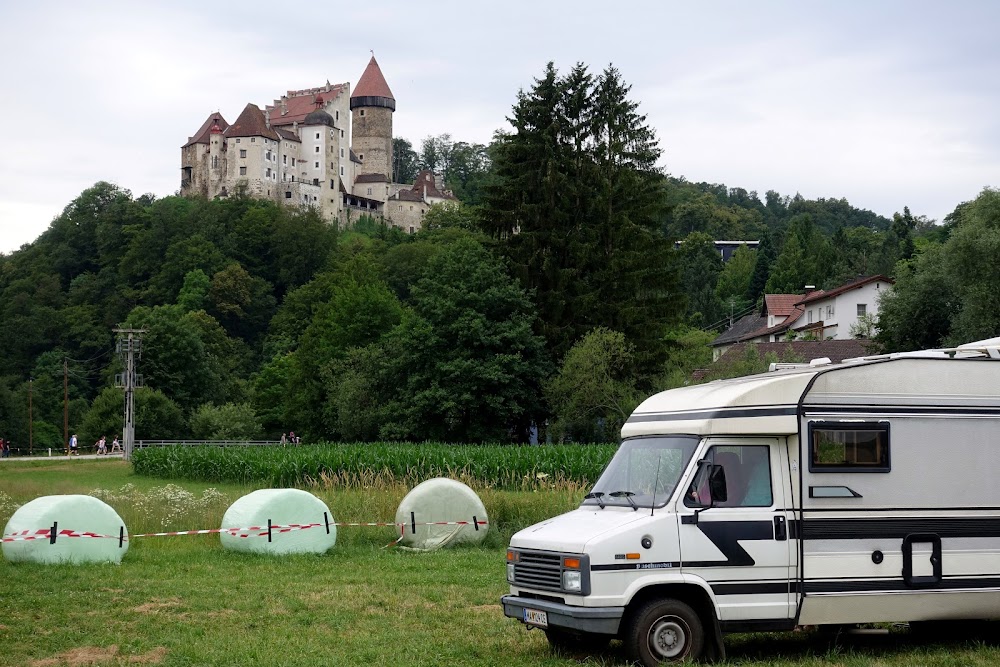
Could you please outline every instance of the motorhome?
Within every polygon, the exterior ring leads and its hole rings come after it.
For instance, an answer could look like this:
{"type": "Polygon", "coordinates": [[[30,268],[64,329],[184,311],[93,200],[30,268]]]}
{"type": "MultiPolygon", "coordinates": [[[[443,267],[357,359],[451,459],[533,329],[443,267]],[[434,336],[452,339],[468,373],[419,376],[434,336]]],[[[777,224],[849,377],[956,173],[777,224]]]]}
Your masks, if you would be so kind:
{"type": "Polygon", "coordinates": [[[505,614],[546,633],[551,644],[578,647],[621,639],[631,659],[642,665],[701,658],[723,658],[725,633],[886,622],[928,623],[1000,617],[1000,338],[950,349],[868,357],[831,365],[827,360],[781,367],[764,374],[659,392],[639,405],[622,428],[622,444],[579,508],[513,534],[507,554],[508,595],[501,598],[505,614]]]}

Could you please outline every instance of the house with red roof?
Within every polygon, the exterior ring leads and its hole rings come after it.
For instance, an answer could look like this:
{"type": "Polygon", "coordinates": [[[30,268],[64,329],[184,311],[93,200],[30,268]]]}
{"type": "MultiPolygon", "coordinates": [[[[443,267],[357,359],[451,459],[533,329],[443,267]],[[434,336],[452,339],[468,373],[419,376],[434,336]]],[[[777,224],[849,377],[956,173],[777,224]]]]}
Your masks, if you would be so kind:
{"type": "Polygon", "coordinates": [[[881,275],[859,278],[829,290],[810,290],[802,294],[765,294],[761,311],[752,313],[738,320],[711,343],[714,361],[722,357],[734,345],[742,343],[769,343],[806,338],[815,340],[844,341],[867,337],[877,322],[879,298],[883,291],[893,284],[893,280],[881,275]]]}
{"type": "Polygon", "coordinates": [[[422,174],[415,184],[395,184],[392,171],[392,119],[397,103],[373,55],[352,93],[350,83],[330,84],[306,89],[290,90],[263,108],[248,103],[232,125],[218,112],[212,113],[181,149],[181,194],[211,198],[226,197],[238,192],[296,207],[313,207],[330,223],[346,224],[354,216],[367,214],[412,232],[421,227],[421,218],[434,203],[457,201],[431,173],[422,174]]]}

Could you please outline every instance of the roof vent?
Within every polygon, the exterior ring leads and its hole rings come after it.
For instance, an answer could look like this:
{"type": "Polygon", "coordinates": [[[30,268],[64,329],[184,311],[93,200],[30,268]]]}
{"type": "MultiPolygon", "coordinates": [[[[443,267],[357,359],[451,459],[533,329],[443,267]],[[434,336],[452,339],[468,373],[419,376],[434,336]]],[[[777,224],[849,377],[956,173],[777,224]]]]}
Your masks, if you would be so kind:
{"type": "Polygon", "coordinates": [[[812,359],[809,363],[809,367],[824,365],[828,365],[832,363],[831,359],[827,357],[818,358],[812,359]]]}

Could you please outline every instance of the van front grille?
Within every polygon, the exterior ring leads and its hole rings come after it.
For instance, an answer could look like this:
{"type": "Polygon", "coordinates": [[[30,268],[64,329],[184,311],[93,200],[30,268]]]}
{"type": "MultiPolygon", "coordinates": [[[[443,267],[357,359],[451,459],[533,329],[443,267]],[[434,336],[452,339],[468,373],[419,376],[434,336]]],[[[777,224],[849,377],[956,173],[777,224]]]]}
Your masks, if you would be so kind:
{"type": "Polygon", "coordinates": [[[561,555],[549,552],[539,552],[519,551],[519,559],[514,566],[514,584],[535,589],[561,591],[561,574],[562,570],[561,555]]]}

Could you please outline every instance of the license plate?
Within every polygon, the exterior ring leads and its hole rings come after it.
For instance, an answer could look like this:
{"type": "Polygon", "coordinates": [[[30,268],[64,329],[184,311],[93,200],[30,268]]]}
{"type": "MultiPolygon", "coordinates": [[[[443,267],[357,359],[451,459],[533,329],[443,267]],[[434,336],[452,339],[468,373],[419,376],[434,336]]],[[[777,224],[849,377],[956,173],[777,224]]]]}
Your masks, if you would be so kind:
{"type": "Polygon", "coordinates": [[[548,626],[547,617],[547,612],[529,609],[524,609],[523,611],[525,623],[544,628],[548,626]]]}

